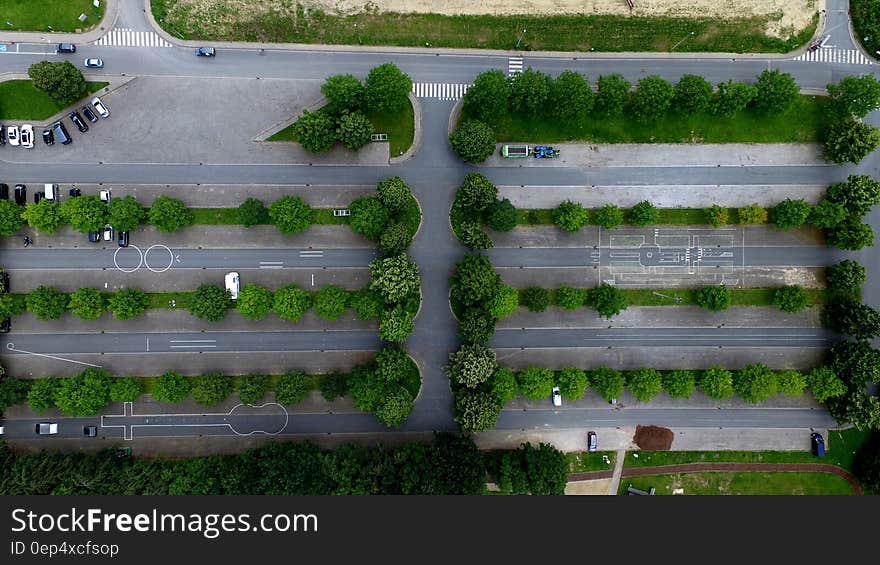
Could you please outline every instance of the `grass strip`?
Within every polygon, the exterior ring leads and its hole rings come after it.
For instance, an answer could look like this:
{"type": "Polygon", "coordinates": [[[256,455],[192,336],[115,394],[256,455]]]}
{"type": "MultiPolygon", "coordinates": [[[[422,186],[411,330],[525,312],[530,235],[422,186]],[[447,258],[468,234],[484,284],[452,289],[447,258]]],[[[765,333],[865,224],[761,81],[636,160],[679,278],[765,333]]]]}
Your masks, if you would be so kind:
{"type": "Polygon", "coordinates": [[[99,23],[103,15],[105,2],[101,2],[99,7],[95,7],[91,0],[0,0],[0,12],[2,19],[0,23],[5,31],[39,31],[72,32],[90,28],[99,23]],[[86,14],[87,18],[85,22],[78,21],[80,14],[86,14]]]}
{"type": "Polygon", "coordinates": [[[714,471],[631,477],[622,477],[618,494],[625,494],[629,485],[647,492],[651,487],[656,488],[656,495],[672,495],[675,488],[682,488],[685,495],[853,495],[852,487],[845,479],[832,473],[787,471],[779,472],[735,472],[714,471]]]}
{"type": "MultiPolygon", "coordinates": [[[[44,120],[69,107],[76,106],[76,103],[71,105],[58,104],[46,93],[35,88],[30,80],[8,80],[0,83],[0,119],[11,120],[44,120]]],[[[109,82],[88,82],[88,96],[107,86],[109,82]]]]}
{"type": "MultiPolygon", "coordinates": [[[[708,225],[707,217],[705,208],[658,208],[658,218],[655,225],[708,225]]],[[[517,209],[517,225],[554,225],[553,214],[555,209],[517,209]]],[[[727,208],[728,220],[726,225],[739,225],[739,208],[727,208]]],[[[588,225],[599,225],[594,216],[596,209],[590,209],[588,225]]],[[[628,215],[629,208],[623,208],[624,218],[628,215]]],[[[772,213],[773,207],[766,208],[769,217],[772,213]]]]}

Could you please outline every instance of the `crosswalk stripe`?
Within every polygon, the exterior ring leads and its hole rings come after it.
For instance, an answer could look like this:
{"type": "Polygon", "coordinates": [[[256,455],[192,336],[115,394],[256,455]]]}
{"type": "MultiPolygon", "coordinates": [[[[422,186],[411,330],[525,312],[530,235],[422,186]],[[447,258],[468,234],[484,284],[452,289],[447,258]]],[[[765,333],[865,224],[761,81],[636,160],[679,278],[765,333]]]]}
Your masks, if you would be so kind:
{"type": "Polygon", "coordinates": [[[472,85],[460,83],[413,83],[412,93],[418,98],[422,98],[444,100],[457,100],[463,97],[467,90],[472,85]]]}
{"type": "Polygon", "coordinates": [[[136,31],[125,28],[112,29],[106,34],[94,42],[95,45],[104,46],[154,47],[171,47],[174,46],[156,33],[151,31],[136,31]]]}
{"type": "Polygon", "coordinates": [[[522,72],[523,66],[523,57],[510,57],[508,64],[508,74],[511,75],[522,72]]]}
{"type": "Polygon", "coordinates": [[[793,59],[796,61],[802,61],[832,63],[839,63],[869,65],[874,64],[874,61],[867,57],[859,50],[847,50],[831,48],[822,48],[811,52],[805,52],[793,59]]]}

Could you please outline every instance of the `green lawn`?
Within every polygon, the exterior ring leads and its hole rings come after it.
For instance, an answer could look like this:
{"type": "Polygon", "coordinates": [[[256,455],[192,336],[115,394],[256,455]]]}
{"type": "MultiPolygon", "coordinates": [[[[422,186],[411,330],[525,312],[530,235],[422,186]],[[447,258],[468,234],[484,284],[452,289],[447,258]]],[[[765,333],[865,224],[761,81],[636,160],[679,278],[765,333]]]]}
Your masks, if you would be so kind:
{"type": "MultiPolygon", "coordinates": [[[[601,143],[722,143],[745,142],[765,143],[776,142],[814,142],[820,140],[823,126],[825,108],[828,103],[827,97],[801,95],[786,113],[768,116],[748,109],[731,117],[719,117],[707,113],[686,117],[671,113],[654,123],[644,123],[627,116],[595,117],[563,122],[544,117],[529,117],[517,114],[505,116],[491,124],[497,139],[505,142],[558,143],[573,141],[589,141],[601,143]]],[[[469,118],[464,112],[461,120],[469,118]]]]}
{"type": "Polygon", "coordinates": [[[654,486],[657,495],[672,495],[674,488],[682,488],[685,495],[853,495],[852,487],[845,479],[830,473],[802,472],[697,472],[637,477],[622,477],[618,494],[624,494],[629,485],[645,491],[654,486]]]}
{"type": "MultiPolygon", "coordinates": [[[[44,92],[33,87],[30,80],[8,80],[0,83],[0,119],[11,120],[45,120],[69,106],[57,104],[44,92]]],[[[88,82],[88,93],[92,94],[107,86],[108,82],[88,82]]]]}
{"type": "MultiPolygon", "coordinates": [[[[237,212],[237,208],[190,208],[193,211],[195,224],[225,225],[238,225],[237,212]]],[[[333,209],[325,208],[312,208],[311,224],[336,224],[340,225],[349,223],[349,217],[339,217],[333,216],[333,209]]],[[[271,225],[270,221],[263,225],[271,225]]]]}
{"type": "Polygon", "coordinates": [[[569,452],[565,453],[569,463],[569,473],[575,473],[595,471],[613,470],[616,458],[616,452],[612,451],[599,451],[591,453],[583,451],[581,452],[569,452]],[[603,455],[608,457],[610,463],[605,462],[603,455]]]}
{"type": "Polygon", "coordinates": [[[8,31],[42,31],[73,32],[79,29],[84,30],[90,28],[98,23],[103,15],[106,2],[101,2],[100,7],[96,8],[92,5],[92,0],[0,0],[0,12],[2,19],[0,23],[0,29],[8,31]],[[85,22],[79,22],[78,17],[84,13],[88,16],[85,22]]]}
{"type": "Polygon", "coordinates": [[[617,51],[674,51],[786,52],[806,43],[815,31],[817,17],[808,27],[785,39],[770,38],[763,33],[772,16],[726,20],[653,17],[588,16],[567,15],[549,16],[447,16],[435,14],[367,13],[347,16],[306,9],[297,2],[295,12],[288,9],[295,4],[287,0],[273,0],[279,9],[264,15],[250,15],[245,4],[221,3],[222,11],[217,18],[204,18],[188,4],[175,0],[152,0],[153,15],[165,30],[181,38],[238,41],[449,47],[536,50],[617,51]]]}
{"type": "MultiPolygon", "coordinates": [[[[657,208],[658,214],[657,225],[708,225],[705,208],[657,208]]],[[[517,224],[522,225],[554,225],[553,215],[554,209],[517,209],[517,224]]],[[[737,225],[739,221],[739,208],[727,208],[728,220],[727,225],[737,225]]],[[[597,225],[595,218],[595,210],[591,209],[587,225],[597,225]]],[[[773,207],[767,207],[768,216],[772,214],[773,207]]],[[[625,216],[629,209],[623,209],[625,216]]]]}

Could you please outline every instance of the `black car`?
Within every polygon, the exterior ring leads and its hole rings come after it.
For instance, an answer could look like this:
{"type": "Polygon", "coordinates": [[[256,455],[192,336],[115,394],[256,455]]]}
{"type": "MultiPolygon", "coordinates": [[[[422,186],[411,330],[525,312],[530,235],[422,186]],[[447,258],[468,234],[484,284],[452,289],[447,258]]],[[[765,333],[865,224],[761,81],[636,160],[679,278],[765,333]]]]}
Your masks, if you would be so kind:
{"type": "Polygon", "coordinates": [[[0,293],[8,293],[10,288],[10,281],[8,272],[2,271],[0,274],[0,293]]]}
{"type": "Polygon", "coordinates": [[[98,117],[92,110],[88,105],[81,107],[82,114],[90,121],[94,123],[98,121],[98,117]]]}
{"type": "Polygon", "coordinates": [[[2,183],[0,183],[0,199],[7,200],[9,199],[9,188],[8,184],[2,183]]]}
{"type": "Polygon", "coordinates": [[[0,125],[0,145],[5,145],[6,143],[6,129],[5,125],[1,124],[0,125]]]}
{"type": "Polygon", "coordinates": [[[92,243],[95,243],[100,242],[101,238],[101,232],[99,231],[90,231],[88,234],[88,241],[92,243]]]}
{"type": "Polygon", "coordinates": [[[34,203],[39,203],[41,199],[45,198],[45,193],[41,191],[34,193],[34,203]]]}
{"type": "Polygon", "coordinates": [[[77,111],[72,111],[68,116],[80,132],[86,132],[89,130],[89,126],[84,122],[81,116],[77,111]]]}
{"type": "Polygon", "coordinates": [[[59,43],[56,48],[56,53],[76,53],[76,45],[69,43],[59,43]]]}
{"type": "Polygon", "coordinates": [[[25,205],[27,192],[26,191],[26,186],[22,184],[16,184],[14,191],[14,196],[16,204],[21,205],[25,205]]]}
{"type": "Polygon", "coordinates": [[[7,317],[0,322],[0,333],[7,333],[10,331],[11,327],[11,318],[7,317]]]}
{"type": "Polygon", "coordinates": [[[129,243],[129,231],[119,231],[118,238],[118,247],[128,247],[129,243]]]}
{"type": "Polygon", "coordinates": [[[53,145],[55,142],[53,133],[51,129],[44,129],[42,132],[42,139],[46,145],[53,145]]]}
{"type": "Polygon", "coordinates": [[[69,196],[72,197],[77,197],[81,196],[81,190],[78,188],[74,187],[69,190],[69,196]]]}
{"type": "Polygon", "coordinates": [[[84,426],[83,429],[83,435],[86,437],[96,437],[97,435],[97,427],[95,426],[84,426]]]}
{"type": "Polygon", "coordinates": [[[62,145],[66,145],[71,143],[72,139],[63,123],[60,120],[53,123],[51,127],[53,131],[55,136],[62,145]]]}

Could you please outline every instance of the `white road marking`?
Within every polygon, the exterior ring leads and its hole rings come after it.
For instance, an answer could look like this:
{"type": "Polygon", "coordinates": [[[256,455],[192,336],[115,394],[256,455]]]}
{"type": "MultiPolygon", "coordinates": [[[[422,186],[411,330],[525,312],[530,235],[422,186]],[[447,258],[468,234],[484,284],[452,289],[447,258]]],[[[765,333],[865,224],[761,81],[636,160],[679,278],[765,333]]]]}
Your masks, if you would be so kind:
{"type": "Polygon", "coordinates": [[[508,63],[508,74],[511,76],[515,74],[523,72],[523,57],[510,57],[508,63]]]}
{"type": "Polygon", "coordinates": [[[300,250],[298,255],[302,258],[318,258],[323,257],[323,250],[300,250]]]}
{"type": "Polygon", "coordinates": [[[65,358],[47,354],[42,354],[14,348],[14,343],[10,342],[11,343],[7,343],[7,349],[10,351],[38,356],[52,359],[74,363],[93,367],[100,368],[102,365],[98,365],[80,361],[65,358]]]}
{"type": "Polygon", "coordinates": [[[151,31],[136,31],[126,28],[117,28],[110,31],[98,40],[94,42],[95,45],[104,46],[152,47],[174,47],[171,43],[167,41],[156,33],[151,31]]]}
{"type": "Polygon", "coordinates": [[[858,50],[847,50],[827,47],[818,49],[814,51],[807,51],[796,57],[792,60],[825,63],[840,63],[870,65],[875,63],[858,50]]]}
{"type": "Polygon", "coordinates": [[[471,84],[455,83],[413,83],[412,93],[418,98],[446,100],[457,100],[463,97],[467,90],[470,88],[471,84]]]}

